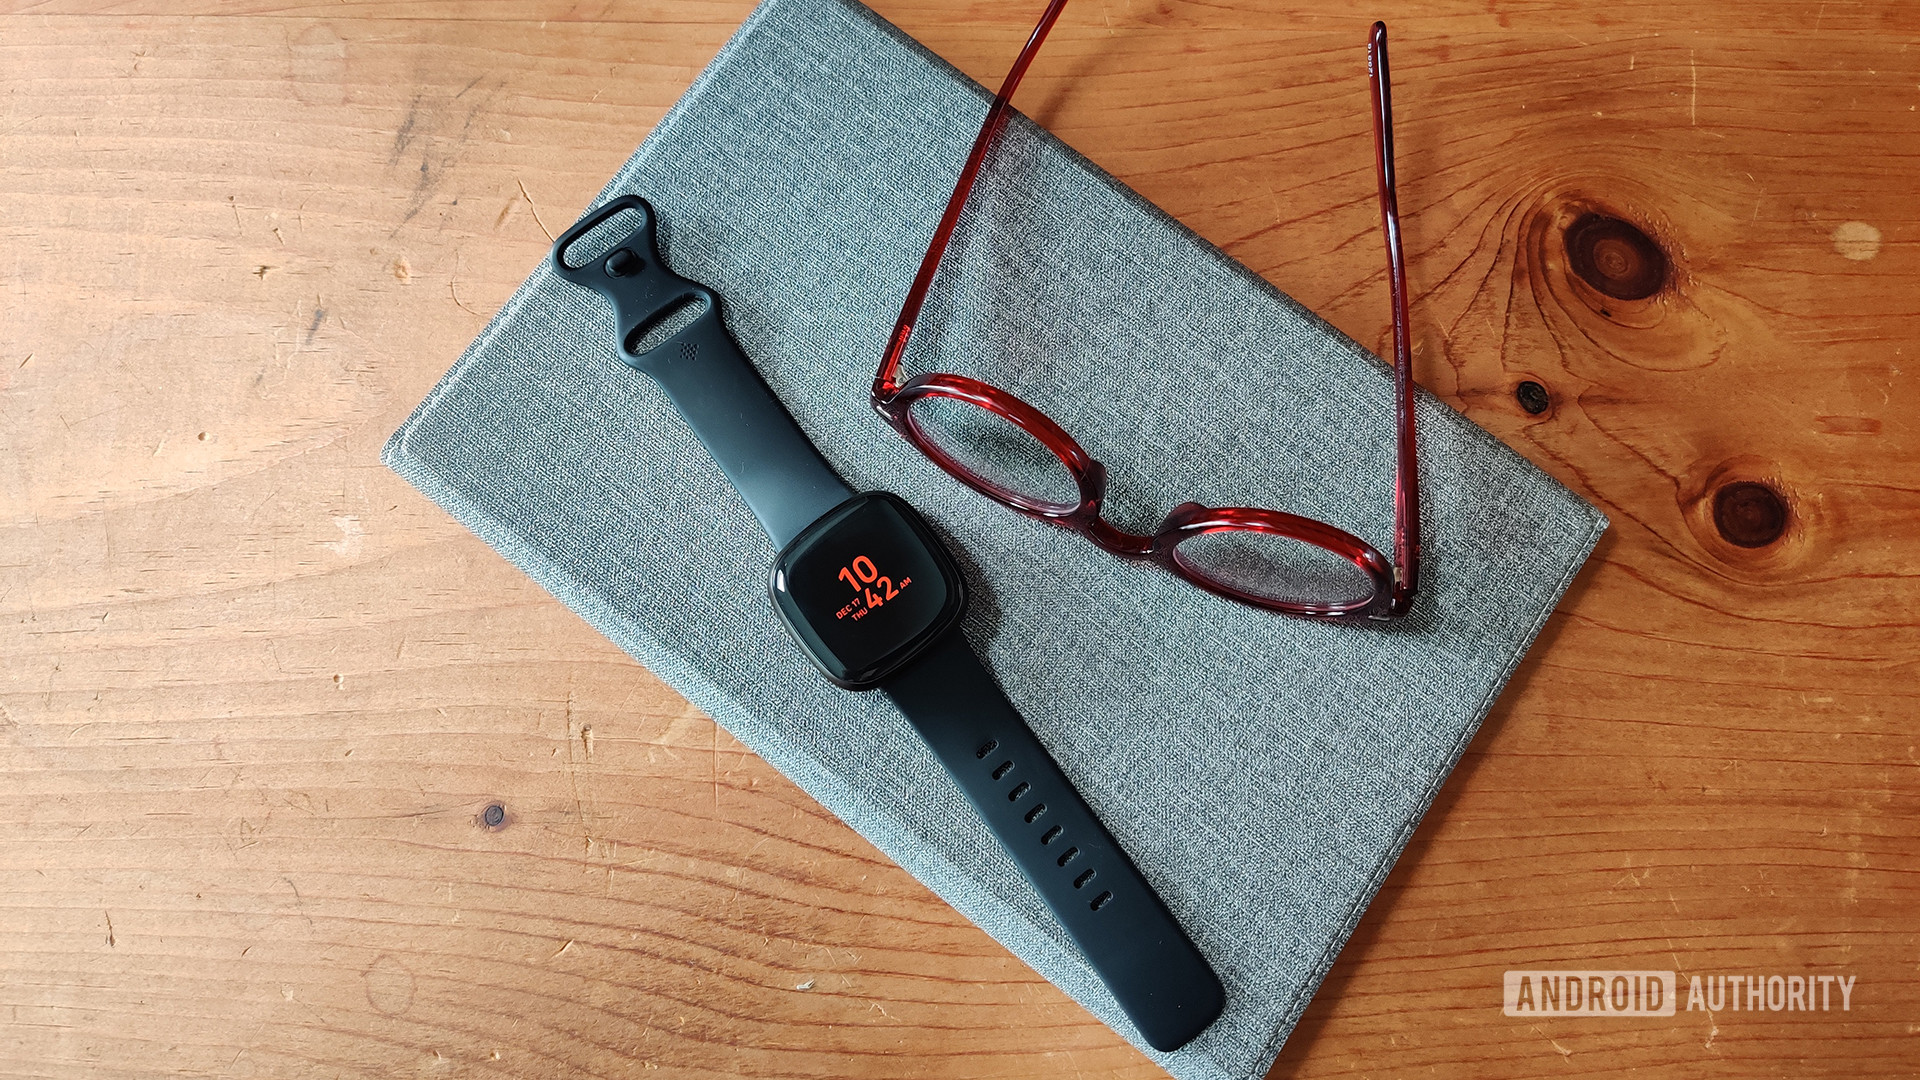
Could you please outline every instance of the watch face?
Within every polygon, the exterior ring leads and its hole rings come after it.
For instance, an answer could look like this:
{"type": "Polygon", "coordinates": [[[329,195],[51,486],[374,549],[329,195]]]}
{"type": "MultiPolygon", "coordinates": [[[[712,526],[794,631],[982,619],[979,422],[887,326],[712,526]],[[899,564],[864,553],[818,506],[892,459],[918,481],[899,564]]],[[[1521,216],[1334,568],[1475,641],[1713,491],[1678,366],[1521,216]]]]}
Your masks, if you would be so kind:
{"type": "Polygon", "coordinates": [[[965,588],[954,562],[915,510],[888,492],[869,492],[844,503],[812,525],[780,554],[769,585],[776,610],[827,678],[844,687],[860,690],[875,685],[955,624],[964,610],[965,588]]]}

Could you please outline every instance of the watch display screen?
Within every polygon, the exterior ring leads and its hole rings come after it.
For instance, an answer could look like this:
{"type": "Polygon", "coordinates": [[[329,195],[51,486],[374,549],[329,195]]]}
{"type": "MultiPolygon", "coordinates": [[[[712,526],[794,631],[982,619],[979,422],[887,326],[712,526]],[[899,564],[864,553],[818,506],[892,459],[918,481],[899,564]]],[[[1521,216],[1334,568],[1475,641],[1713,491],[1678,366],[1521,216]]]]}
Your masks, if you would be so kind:
{"type": "Polygon", "coordinates": [[[774,570],[771,589],[776,608],[827,676],[844,686],[872,685],[957,620],[965,593],[951,559],[912,509],[885,492],[870,492],[848,501],[814,524],[784,551],[774,570]]]}

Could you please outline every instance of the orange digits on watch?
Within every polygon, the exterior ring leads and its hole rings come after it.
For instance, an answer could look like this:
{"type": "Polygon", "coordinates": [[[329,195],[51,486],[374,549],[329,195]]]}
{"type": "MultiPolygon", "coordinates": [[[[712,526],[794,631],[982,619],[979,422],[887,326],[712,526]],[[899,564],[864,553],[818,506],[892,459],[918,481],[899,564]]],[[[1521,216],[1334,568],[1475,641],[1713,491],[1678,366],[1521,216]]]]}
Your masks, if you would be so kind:
{"type": "Polygon", "coordinates": [[[837,576],[855,590],[857,598],[865,600],[865,607],[856,609],[852,604],[840,610],[836,617],[843,618],[849,615],[856,621],[873,609],[896,597],[900,588],[909,584],[911,579],[903,579],[899,586],[895,586],[890,577],[881,575],[875,563],[865,554],[853,559],[850,565],[840,569],[837,576]]]}

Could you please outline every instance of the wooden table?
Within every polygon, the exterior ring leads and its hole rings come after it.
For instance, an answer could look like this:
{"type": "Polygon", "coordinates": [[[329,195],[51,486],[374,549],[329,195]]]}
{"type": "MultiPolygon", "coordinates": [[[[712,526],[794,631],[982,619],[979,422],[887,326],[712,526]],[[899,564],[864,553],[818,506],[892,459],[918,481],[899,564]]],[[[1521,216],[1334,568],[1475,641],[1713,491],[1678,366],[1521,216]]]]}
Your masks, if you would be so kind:
{"type": "MultiPolygon", "coordinates": [[[[0,1075],[1046,1077],[1162,1074],[379,465],[377,448],[750,10],[745,0],[500,4],[15,0],[0,27],[0,983],[0,1075]]],[[[1420,381],[1610,514],[1614,527],[1504,695],[1282,1055],[1276,1076],[1890,1076],[1920,1069],[1920,734],[1920,568],[1920,12],[1895,3],[1434,3],[1390,13],[1420,381]],[[1502,1015],[1502,971],[1545,966],[1856,977],[1848,1010],[1535,1021],[1502,1015]]],[[[1020,102],[1068,141],[1363,343],[1384,345],[1387,309],[1370,173],[1361,12],[1330,2],[1084,0],[1071,6],[1020,102]]],[[[997,80],[1035,14],[1035,0],[881,0],[879,10],[979,79],[997,80]]]]}

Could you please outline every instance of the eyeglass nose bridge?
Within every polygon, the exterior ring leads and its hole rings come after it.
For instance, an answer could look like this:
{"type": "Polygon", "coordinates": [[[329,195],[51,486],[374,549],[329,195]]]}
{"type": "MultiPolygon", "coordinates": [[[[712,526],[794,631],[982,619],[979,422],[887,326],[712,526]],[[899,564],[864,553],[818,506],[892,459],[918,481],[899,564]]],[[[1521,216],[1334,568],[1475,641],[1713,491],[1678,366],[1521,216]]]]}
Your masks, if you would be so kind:
{"type": "Polygon", "coordinates": [[[1156,556],[1153,537],[1129,533],[1119,529],[1101,515],[1097,505],[1089,507],[1085,520],[1076,530],[1085,538],[1107,552],[1130,559],[1150,559],[1156,556]]]}

